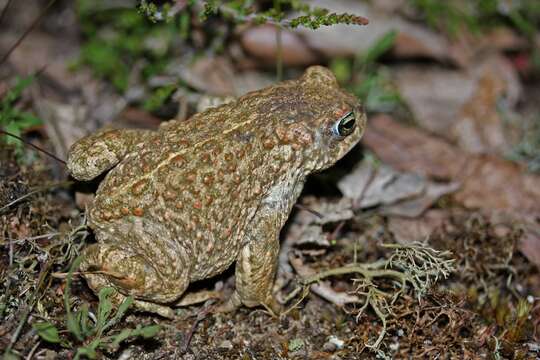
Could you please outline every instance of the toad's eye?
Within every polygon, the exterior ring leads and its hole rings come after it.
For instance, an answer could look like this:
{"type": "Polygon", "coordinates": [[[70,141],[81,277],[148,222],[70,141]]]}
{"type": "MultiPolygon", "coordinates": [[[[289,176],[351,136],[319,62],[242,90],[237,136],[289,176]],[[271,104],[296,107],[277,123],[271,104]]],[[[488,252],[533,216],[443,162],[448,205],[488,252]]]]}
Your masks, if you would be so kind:
{"type": "Polygon", "coordinates": [[[340,137],[345,137],[349,135],[354,131],[355,127],[355,116],[353,111],[350,111],[340,118],[332,127],[332,131],[333,135],[340,137]]]}

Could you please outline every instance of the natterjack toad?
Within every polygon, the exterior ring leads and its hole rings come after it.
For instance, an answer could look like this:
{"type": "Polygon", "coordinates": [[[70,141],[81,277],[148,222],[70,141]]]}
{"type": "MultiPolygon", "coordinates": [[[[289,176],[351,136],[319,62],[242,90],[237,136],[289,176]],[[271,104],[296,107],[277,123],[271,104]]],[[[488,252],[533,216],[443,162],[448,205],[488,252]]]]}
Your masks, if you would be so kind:
{"type": "Polygon", "coordinates": [[[263,305],[273,308],[275,304],[271,291],[276,271],[280,231],[301,191],[306,178],[310,173],[327,168],[345,155],[360,140],[367,119],[357,99],[339,87],[335,77],[328,69],[316,66],[308,69],[299,80],[287,81],[247,94],[235,101],[197,114],[185,122],[174,120],[163,124],[157,131],[137,130],[114,130],[104,131],[85,137],[73,145],[69,152],[68,167],[73,177],[80,180],[90,180],[108,170],[87,213],[90,226],[95,232],[97,243],[85,248],[81,269],[94,292],[107,285],[117,289],[117,301],[127,295],[133,295],[137,307],[166,316],[172,316],[171,306],[179,302],[190,283],[219,274],[236,261],[236,291],[224,307],[233,308],[242,304],[249,307],[263,305]]]}

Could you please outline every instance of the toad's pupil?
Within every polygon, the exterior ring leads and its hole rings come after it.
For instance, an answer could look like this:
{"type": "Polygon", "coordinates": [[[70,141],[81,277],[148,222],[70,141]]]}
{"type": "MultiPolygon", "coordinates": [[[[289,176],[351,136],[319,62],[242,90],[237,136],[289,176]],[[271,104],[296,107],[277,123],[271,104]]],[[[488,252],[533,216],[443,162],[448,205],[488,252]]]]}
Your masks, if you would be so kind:
{"type": "Polygon", "coordinates": [[[351,134],[353,131],[355,127],[355,117],[353,112],[349,112],[338,121],[334,129],[335,134],[341,137],[347,136],[351,134]]]}
{"type": "Polygon", "coordinates": [[[346,130],[350,130],[354,128],[355,123],[355,119],[354,116],[351,115],[351,116],[344,119],[341,123],[341,125],[342,129],[346,130]]]}

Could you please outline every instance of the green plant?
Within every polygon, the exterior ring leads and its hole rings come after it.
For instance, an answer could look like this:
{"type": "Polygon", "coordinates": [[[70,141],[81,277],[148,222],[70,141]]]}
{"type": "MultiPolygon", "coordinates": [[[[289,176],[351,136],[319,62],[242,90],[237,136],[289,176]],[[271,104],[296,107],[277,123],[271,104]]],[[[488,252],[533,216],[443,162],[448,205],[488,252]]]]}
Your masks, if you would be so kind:
{"type": "MultiPolygon", "coordinates": [[[[16,107],[17,104],[23,92],[34,80],[34,76],[29,76],[25,77],[17,77],[15,85],[10,89],[7,92],[0,101],[0,128],[19,137],[24,130],[34,126],[38,126],[42,124],[42,121],[38,118],[30,113],[22,111],[16,107]]],[[[6,143],[14,146],[18,154],[21,154],[24,144],[12,137],[2,137],[2,141],[6,143]]]]}
{"type": "Polygon", "coordinates": [[[413,295],[419,300],[429,292],[438,280],[448,278],[455,269],[455,262],[450,251],[439,251],[428,246],[424,243],[414,243],[406,245],[394,244],[384,244],[383,247],[392,250],[392,254],[387,258],[371,263],[360,264],[355,262],[344,266],[321,271],[299,279],[299,285],[285,298],[286,303],[298,295],[301,297],[287,312],[296,307],[308,294],[312,285],[329,278],[339,276],[350,275],[355,289],[347,294],[354,296],[344,306],[345,311],[355,316],[357,323],[369,307],[372,309],[382,324],[382,329],[374,343],[364,345],[379,354],[379,347],[386,334],[387,328],[387,319],[395,316],[393,309],[400,298],[407,294],[413,295]]]}
{"type": "Polygon", "coordinates": [[[384,35],[367,50],[357,55],[353,61],[341,58],[335,59],[330,63],[330,67],[337,77],[338,81],[349,88],[353,93],[361,99],[367,111],[372,112],[390,112],[403,105],[403,101],[399,93],[392,83],[390,74],[384,66],[377,63],[378,59],[393,47],[397,35],[397,31],[390,31],[384,35]]]}
{"type": "Polygon", "coordinates": [[[155,90],[144,102],[143,106],[145,110],[150,111],[155,111],[159,109],[167,100],[173,93],[177,89],[177,85],[166,85],[155,90]]]}
{"type": "MultiPolygon", "coordinates": [[[[421,17],[425,20],[427,24],[436,29],[447,33],[451,36],[456,36],[463,28],[468,29],[474,32],[478,32],[479,26],[478,17],[472,16],[475,6],[472,2],[466,3],[455,1],[423,0],[410,0],[411,5],[418,11],[421,17]]],[[[492,0],[481,0],[477,3],[482,3],[481,7],[486,12],[491,8],[487,2],[493,3],[492,0]]]]}
{"type": "Polygon", "coordinates": [[[144,80],[162,73],[168,64],[178,39],[178,34],[185,33],[185,21],[179,20],[160,23],[155,23],[138,12],[135,8],[117,5],[110,5],[106,0],[77,0],[77,12],[81,26],[81,30],[85,40],[81,47],[81,54],[75,66],[87,65],[91,68],[95,75],[111,82],[118,91],[123,92],[127,90],[132,69],[137,65],[144,80]]]}
{"type": "MultiPolygon", "coordinates": [[[[291,28],[302,26],[314,29],[335,24],[367,24],[367,19],[357,15],[332,13],[328,10],[309,6],[297,0],[274,0],[270,8],[265,2],[252,0],[206,1],[187,0],[183,1],[155,1],[139,0],[137,9],[125,4],[112,4],[105,0],[78,0],[76,8],[84,41],[81,47],[81,54],[75,66],[87,65],[92,69],[95,75],[111,82],[119,92],[125,92],[129,86],[129,81],[134,68],[143,76],[143,83],[153,76],[163,74],[173,58],[181,55],[178,50],[190,47],[197,49],[203,47],[208,51],[218,52],[223,50],[223,44],[228,33],[222,26],[204,26],[204,42],[191,40],[192,28],[197,27],[200,31],[202,23],[254,23],[258,24],[269,23],[291,28]],[[291,19],[284,18],[289,10],[295,10],[299,15],[291,19]]],[[[153,107],[153,100],[144,107],[153,107]]]]}
{"type": "Polygon", "coordinates": [[[430,26],[451,36],[456,36],[460,30],[468,30],[477,34],[490,28],[502,25],[511,25],[531,40],[535,36],[537,27],[540,22],[540,3],[536,0],[509,1],[503,0],[480,0],[474,1],[454,0],[450,1],[430,0],[409,0],[409,4],[415,9],[420,17],[430,26]]]}
{"type": "Polygon", "coordinates": [[[314,29],[324,26],[329,26],[337,24],[347,24],[366,25],[369,21],[365,18],[354,14],[344,13],[335,13],[324,8],[311,6],[299,0],[273,0],[271,8],[263,9],[255,0],[186,0],[183,7],[173,6],[174,1],[169,1],[159,6],[154,1],[146,0],[140,0],[139,5],[140,11],[153,21],[158,21],[162,20],[169,21],[178,13],[196,7],[201,10],[197,14],[200,20],[205,21],[213,16],[219,16],[237,23],[244,23],[248,22],[257,24],[272,23],[283,27],[294,28],[301,26],[314,29]],[[285,19],[287,9],[291,9],[297,12],[297,16],[291,19],[285,19]]]}
{"type": "Polygon", "coordinates": [[[116,290],[109,287],[102,288],[98,294],[99,302],[96,316],[91,315],[88,304],[84,304],[77,310],[73,312],[70,300],[70,289],[73,272],[79,265],[82,258],[78,257],[73,263],[68,274],[64,294],[64,301],[66,312],[66,321],[65,325],[69,336],[60,336],[65,331],[61,331],[52,323],[47,321],[34,323],[33,327],[44,341],[61,345],[66,348],[76,347],[75,360],[83,356],[92,359],[97,359],[99,349],[113,351],[117,350],[121,342],[130,338],[141,337],[148,338],[154,336],[160,329],[158,325],[143,326],[139,324],[134,328],[125,328],[119,331],[111,330],[123,317],[133,301],[132,296],[128,297],[119,305],[117,310],[113,311],[113,304],[110,298],[116,290]],[[107,335],[107,331],[112,333],[107,335]]]}

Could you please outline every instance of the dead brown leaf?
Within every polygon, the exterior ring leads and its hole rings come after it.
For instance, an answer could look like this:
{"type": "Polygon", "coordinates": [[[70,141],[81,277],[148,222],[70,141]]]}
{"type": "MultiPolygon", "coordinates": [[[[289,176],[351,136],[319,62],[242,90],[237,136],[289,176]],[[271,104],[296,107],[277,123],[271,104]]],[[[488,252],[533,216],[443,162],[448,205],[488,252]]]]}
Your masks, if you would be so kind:
{"type": "MultiPolygon", "coordinates": [[[[416,122],[423,128],[454,141],[462,142],[464,146],[472,142],[477,138],[490,139],[481,141],[477,140],[485,149],[495,145],[502,148],[500,138],[506,138],[508,133],[502,125],[503,114],[498,111],[510,112],[514,108],[522,93],[522,88],[517,73],[509,61],[500,55],[491,55],[480,60],[467,70],[459,69],[450,69],[439,66],[417,66],[409,65],[395,67],[393,72],[396,83],[400,93],[411,110],[416,122]],[[497,125],[487,127],[472,134],[468,132],[477,123],[484,121],[480,113],[489,111],[492,123],[497,125]]],[[[465,149],[472,149],[472,144],[465,149]]]]}
{"type": "Polygon", "coordinates": [[[340,180],[337,186],[345,196],[353,200],[353,209],[371,208],[379,205],[379,210],[382,214],[409,217],[418,217],[438,200],[442,196],[456,191],[459,187],[459,183],[438,183],[416,174],[408,172],[399,172],[384,164],[379,166],[366,159],[349,174],[340,180]]]}
{"type": "Polygon", "coordinates": [[[490,155],[476,155],[465,152],[443,140],[418,129],[400,124],[389,117],[382,115],[371,119],[363,141],[384,162],[404,171],[410,171],[431,177],[449,179],[460,182],[462,187],[453,197],[467,208],[476,208],[540,212],[540,176],[526,173],[525,168],[519,164],[490,155]]]}
{"type": "Polygon", "coordinates": [[[483,153],[504,154],[510,150],[512,143],[517,140],[512,138],[513,130],[505,119],[510,117],[510,113],[521,95],[521,86],[516,71],[509,62],[501,57],[492,57],[476,70],[478,74],[473,95],[462,107],[457,118],[452,127],[453,137],[462,149],[475,153],[483,153]]]}
{"type": "MultiPolygon", "coordinates": [[[[272,25],[262,25],[245,29],[240,36],[241,43],[244,49],[250,54],[267,65],[274,65],[278,55],[277,44],[277,28],[272,25]]],[[[317,62],[318,57],[315,51],[313,51],[299,35],[287,30],[281,30],[282,56],[282,60],[285,65],[293,66],[313,64],[317,62]]]]}
{"type": "Polygon", "coordinates": [[[234,69],[230,61],[223,57],[202,57],[197,59],[193,62],[187,63],[183,61],[175,65],[175,69],[170,69],[171,75],[177,75],[190,86],[201,92],[220,96],[235,95],[234,82],[234,69]]]}
{"type": "Polygon", "coordinates": [[[409,173],[400,173],[385,165],[377,166],[367,159],[358,166],[338,183],[338,187],[345,196],[355,200],[355,208],[366,208],[375,206],[392,204],[402,200],[412,198],[421,195],[424,191],[426,187],[425,179],[415,174],[409,173]]]}
{"type": "Polygon", "coordinates": [[[381,213],[386,215],[395,216],[414,218],[418,217],[437,202],[442,196],[453,193],[458,190],[460,186],[459,183],[455,182],[440,183],[431,181],[427,181],[425,190],[421,195],[416,197],[385,206],[381,209],[381,213]]]}
{"type": "MultiPolygon", "coordinates": [[[[469,209],[479,209],[485,212],[499,211],[518,223],[525,223],[533,229],[538,229],[538,218],[540,214],[540,176],[527,173],[522,165],[491,155],[478,155],[465,152],[443,140],[418,129],[403,125],[384,115],[371,119],[363,143],[378,155],[382,161],[404,171],[411,171],[431,177],[450,179],[460,183],[462,187],[452,196],[456,202],[469,209]]],[[[539,232],[535,230],[529,234],[537,234],[522,244],[522,252],[527,256],[538,253],[540,248],[539,232]]],[[[528,260],[537,261],[536,257],[532,255],[528,260]]]]}
{"type": "Polygon", "coordinates": [[[325,0],[310,1],[310,5],[326,8],[339,13],[347,12],[367,17],[371,21],[367,27],[360,27],[344,25],[337,25],[320,28],[314,31],[310,29],[299,28],[295,31],[303,36],[309,48],[313,49],[329,58],[340,56],[353,56],[363,52],[370,48],[383,36],[394,29],[399,33],[392,53],[399,57],[425,57],[447,62],[463,65],[468,62],[469,53],[467,49],[461,48],[457,51],[452,51],[452,44],[443,36],[425,27],[405,19],[397,15],[381,11],[365,2],[350,0],[339,1],[325,0]]]}
{"type": "Polygon", "coordinates": [[[399,170],[411,172],[441,180],[447,180],[454,179],[465,166],[467,159],[467,154],[444,140],[430,135],[418,129],[397,123],[391,118],[385,115],[381,115],[370,119],[367,130],[363,138],[363,143],[369,148],[385,163],[399,170]]]}
{"type": "Polygon", "coordinates": [[[428,210],[421,218],[408,218],[392,216],[388,220],[388,225],[389,229],[393,234],[396,241],[401,244],[409,244],[415,242],[423,241],[427,239],[437,230],[448,225],[449,214],[447,211],[438,209],[428,210]]]}
{"type": "MultiPolygon", "coordinates": [[[[282,53],[284,65],[304,65],[311,64],[339,56],[353,56],[366,51],[376,44],[379,39],[391,31],[397,31],[398,35],[392,52],[396,56],[402,58],[414,58],[421,57],[432,58],[445,63],[452,63],[464,66],[470,61],[472,50],[465,47],[460,44],[453,44],[443,36],[425,27],[403,18],[396,14],[390,14],[379,7],[352,0],[333,1],[329,0],[314,0],[309,5],[325,8],[337,13],[349,13],[367,17],[370,21],[368,27],[360,27],[352,25],[337,25],[324,27],[314,30],[301,27],[292,31],[282,31],[282,53]]],[[[270,25],[264,25],[243,30],[240,37],[242,46],[246,51],[264,62],[265,66],[275,63],[278,54],[275,27],[270,25]]]]}

